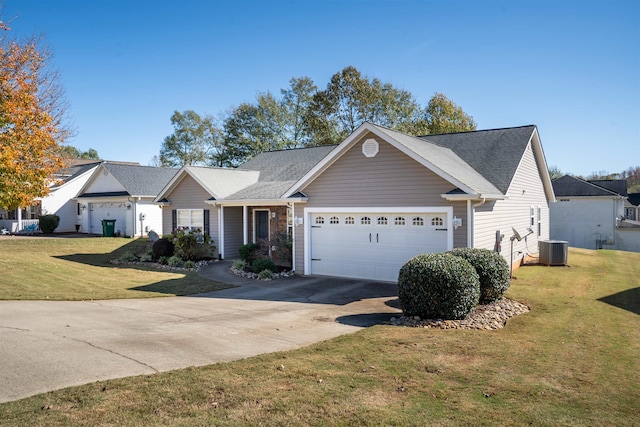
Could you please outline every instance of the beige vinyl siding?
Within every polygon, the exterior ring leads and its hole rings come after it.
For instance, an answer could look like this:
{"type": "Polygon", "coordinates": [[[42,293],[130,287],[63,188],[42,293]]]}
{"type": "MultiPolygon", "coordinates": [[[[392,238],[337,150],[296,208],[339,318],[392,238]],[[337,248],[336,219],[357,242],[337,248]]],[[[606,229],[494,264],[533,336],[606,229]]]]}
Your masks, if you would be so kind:
{"type": "MultiPolygon", "coordinates": [[[[301,191],[309,197],[307,204],[296,204],[294,216],[304,217],[304,207],[421,207],[454,206],[454,215],[463,219],[463,225],[454,231],[454,246],[467,246],[467,216],[466,202],[449,202],[440,196],[454,189],[453,185],[389,144],[376,138],[379,144],[379,152],[374,158],[366,158],[362,152],[362,142],[371,137],[369,134],[364,136],[319,176],[301,191]]],[[[296,227],[295,255],[297,272],[303,273],[304,265],[304,226],[300,225],[296,227]]]]}
{"type": "Polygon", "coordinates": [[[224,245],[225,243],[224,253],[225,259],[233,259],[239,257],[239,248],[243,243],[243,207],[224,207],[224,245]]]}
{"type": "Polygon", "coordinates": [[[490,249],[494,249],[496,238],[496,231],[500,230],[504,237],[501,243],[501,254],[508,262],[510,258],[510,238],[513,234],[511,227],[513,227],[523,236],[528,233],[527,228],[531,228],[535,232],[520,242],[513,241],[514,261],[520,259],[529,254],[536,254],[538,250],[538,240],[549,240],[549,207],[540,176],[539,167],[529,143],[507,193],[507,199],[489,202],[477,208],[475,214],[474,241],[474,247],[490,249]],[[536,206],[541,208],[541,236],[538,235],[536,206]],[[534,213],[536,217],[536,224],[530,225],[530,207],[534,207],[534,213]]]}
{"type": "Polygon", "coordinates": [[[171,204],[168,206],[163,206],[163,223],[162,228],[163,234],[170,234],[172,231],[172,210],[183,209],[201,209],[210,211],[209,233],[211,237],[218,246],[219,242],[218,221],[218,211],[216,207],[210,204],[204,203],[212,196],[207,192],[189,175],[186,175],[167,197],[171,204]]]}

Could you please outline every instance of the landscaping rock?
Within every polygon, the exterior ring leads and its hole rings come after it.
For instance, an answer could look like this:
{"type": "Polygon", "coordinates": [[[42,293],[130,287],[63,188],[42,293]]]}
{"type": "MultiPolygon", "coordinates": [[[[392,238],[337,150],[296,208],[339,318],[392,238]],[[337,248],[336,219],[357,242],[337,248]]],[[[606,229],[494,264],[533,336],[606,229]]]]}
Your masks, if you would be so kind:
{"type": "Polygon", "coordinates": [[[421,319],[417,316],[413,317],[408,317],[402,316],[398,318],[394,317],[387,324],[398,326],[403,326],[427,328],[456,329],[494,330],[503,328],[510,317],[529,312],[530,308],[519,302],[505,298],[500,298],[494,302],[483,305],[478,305],[465,319],[459,320],[429,319],[421,319]]]}

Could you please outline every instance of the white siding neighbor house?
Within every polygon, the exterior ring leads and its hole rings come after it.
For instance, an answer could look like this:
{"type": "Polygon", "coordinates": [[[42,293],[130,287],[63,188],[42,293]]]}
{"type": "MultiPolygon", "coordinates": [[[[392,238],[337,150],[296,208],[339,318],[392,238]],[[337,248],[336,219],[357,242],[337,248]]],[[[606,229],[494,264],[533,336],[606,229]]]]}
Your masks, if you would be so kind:
{"type": "Polygon", "coordinates": [[[93,172],[91,177],[80,190],[75,198],[77,205],[77,220],[80,225],[80,232],[91,234],[103,234],[102,220],[115,220],[114,231],[116,235],[127,236],[143,236],[152,230],[160,234],[162,227],[162,211],[160,207],[152,203],[158,193],[176,173],[176,169],[104,162],[93,172]]]}
{"type": "Polygon", "coordinates": [[[395,281],[400,267],[410,258],[421,253],[445,251],[457,247],[478,247],[498,251],[507,261],[512,258],[510,238],[516,230],[523,239],[513,243],[514,264],[538,251],[538,241],[549,239],[549,204],[555,200],[537,128],[533,126],[415,137],[365,122],[340,145],[277,151],[260,154],[237,169],[201,168],[182,168],[154,200],[163,208],[163,233],[169,233],[178,226],[203,226],[216,242],[221,259],[237,257],[239,245],[251,242],[262,243],[272,256],[278,256],[276,243],[279,235],[288,234],[293,240],[292,268],[299,274],[313,274],[395,281]]]}

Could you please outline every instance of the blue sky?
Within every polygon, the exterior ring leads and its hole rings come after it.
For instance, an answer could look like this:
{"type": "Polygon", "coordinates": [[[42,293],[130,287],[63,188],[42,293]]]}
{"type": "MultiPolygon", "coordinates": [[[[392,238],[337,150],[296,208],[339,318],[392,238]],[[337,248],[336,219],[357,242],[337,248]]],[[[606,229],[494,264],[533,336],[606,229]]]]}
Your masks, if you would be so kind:
{"type": "Polygon", "coordinates": [[[70,119],[78,134],[68,142],[82,150],[94,147],[103,159],[136,161],[146,165],[159,151],[163,139],[174,131],[169,120],[174,110],[190,110],[219,117],[237,104],[254,101],[256,93],[286,88],[291,77],[309,76],[323,89],[332,75],[350,64],[366,75],[410,91],[423,106],[437,92],[442,92],[474,117],[480,130],[534,124],[538,126],[548,165],[573,174],[587,175],[597,171],[618,172],[640,164],[640,1],[543,1],[380,1],[376,0],[272,1],[57,0],[4,0],[3,14],[17,37],[44,33],[70,104],[70,119]]]}

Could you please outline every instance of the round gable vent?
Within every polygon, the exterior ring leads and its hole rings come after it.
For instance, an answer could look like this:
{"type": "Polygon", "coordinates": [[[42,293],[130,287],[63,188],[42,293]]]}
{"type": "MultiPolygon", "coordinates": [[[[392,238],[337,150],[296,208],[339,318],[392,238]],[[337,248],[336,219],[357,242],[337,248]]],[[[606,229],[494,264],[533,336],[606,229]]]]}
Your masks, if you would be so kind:
{"type": "Polygon", "coordinates": [[[370,138],[370,139],[365,140],[363,144],[362,145],[362,151],[365,156],[369,158],[375,157],[378,154],[379,150],[379,146],[378,142],[374,139],[370,138]]]}

